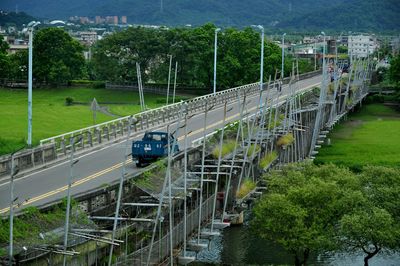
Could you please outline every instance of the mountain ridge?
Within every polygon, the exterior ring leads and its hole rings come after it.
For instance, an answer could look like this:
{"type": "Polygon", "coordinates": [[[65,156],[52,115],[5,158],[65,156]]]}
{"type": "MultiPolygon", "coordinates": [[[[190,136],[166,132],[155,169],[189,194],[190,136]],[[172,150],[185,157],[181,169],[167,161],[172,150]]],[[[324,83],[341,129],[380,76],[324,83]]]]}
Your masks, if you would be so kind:
{"type": "Polygon", "coordinates": [[[338,0],[334,1],[326,0],[305,0],[296,2],[292,0],[218,0],[200,0],[194,1],[186,0],[83,0],[2,0],[0,4],[0,9],[13,10],[15,6],[33,16],[54,19],[66,19],[71,16],[108,16],[115,15],[119,16],[126,15],[130,24],[148,24],[174,26],[190,24],[195,26],[210,22],[223,26],[230,26],[241,27],[253,24],[262,24],[269,28],[302,30],[309,29],[321,29],[326,28],[342,30],[400,30],[400,1],[396,0],[338,0]],[[161,10],[161,2],[163,2],[163,9],[161,10]]]}

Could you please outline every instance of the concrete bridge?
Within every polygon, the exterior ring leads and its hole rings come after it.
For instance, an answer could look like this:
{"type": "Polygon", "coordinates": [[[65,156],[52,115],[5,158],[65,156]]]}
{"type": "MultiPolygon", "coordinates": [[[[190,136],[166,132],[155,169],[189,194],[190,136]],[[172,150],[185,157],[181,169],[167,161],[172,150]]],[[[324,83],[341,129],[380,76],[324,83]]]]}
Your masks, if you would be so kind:
{"type": "MultiPolygon", "coordinates": [[[[81,228],[69,228],[74,234],[69,241],[68,250],[101,242],[103,257],[110,258],[109,264],[126,265],[152,265],[160,263],[171,264],[175,262],[185,264],[195,260],[195,253],[208,246],[206,241],[232,222],[240,221],[242,203],[259,196],[264,188],[258,181],[259,174],[284,163],[313,159],[330,129],[366,96],[371,66],[368,61],[355,60],[349,72],[332,81],[325,64],[323,71],[291,76],[279,90],[279,81],[265,83],[261,92],[256,83],[193,99],[188,101],[145,112],[132,117],[127,117],[65,134],[41,141],[41,147],[23,152],[15,157],[16,164],[25,169],[15,180],[15,194],[18,198],[14,209],[18,212],[29,205],[49,208],[65,196],[68,189],[67,177],[71,167],[68,160],[73,152],[79,161],[74,167],[74,182],[71,187],[71,195],[99,226],[107,229],[102,230],[95,228],[85,231],[81,228]],[[129,146],[130,141],[141,137],[145,130],[167,130],[167,126],[176,133],[183,152],[176,156],[169,156],[164,163],[141,169],[135,168],[124,149],[129,146]],[[252,180],[256,186],[243,195],[238,194],[246,180],[252,180]],[[227,141],[234,142],[234,149],[223,155],[222,150],[227,141]],[[133,246],[127,244],[133,241],[127,232],[142,233],[133,246]],[[218,156],[212,154],[214,148],[219,146],[218,156]],[[112,261],[112,254],[117,254],[117,259],[112,261]],[[265,164],[260,163],[269,156],[265,164]]],[[[68,265],[91,265],[99,259],[99,248],[97,243],[96,250],[88,248],[80,254],[68,255],[68,265]]],[[[8,186],[10,181],[5,178],[0,186],[0,213],[7,214],[9,210],[8,186]]],[[[21,260],[31,264],[42,263],[47,254],[36,250],[21,256],[21,260]]],[[[11,167],[10,158],[3,158],[2,173],[7,173],[11,167]]],[[[62,258],[66,256],[65,251],[53,256],[54,264],[62,263],[62,258]]],[[[55,253],[53,249],[47,249],[47,253],[55,253]]],[[[339,70],[341,66],[336,66],[335,71],[339,70]]]]}

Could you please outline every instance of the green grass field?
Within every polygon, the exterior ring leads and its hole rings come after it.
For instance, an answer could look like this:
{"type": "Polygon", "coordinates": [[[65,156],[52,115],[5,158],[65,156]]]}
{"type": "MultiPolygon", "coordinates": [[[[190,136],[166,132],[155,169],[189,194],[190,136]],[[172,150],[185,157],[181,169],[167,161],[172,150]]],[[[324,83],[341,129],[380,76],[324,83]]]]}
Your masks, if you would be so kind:
{"type": "MultiPolygon", "coordinates": [[[[32,121],[33,129],[33,143],[38,144],[41,139],[57,135],[88,126],[93,125],[93,115],[89,105],[95,96],[101,106],[107,106],[110,112],[120,116],[124,116],[136,113],[140,111],[139,97],[137,93],[124,91],[84,88],[59,88],[57,89],[33,89],[33,117],[32,121]],[[88,103],[88,105],[78,105],[66,106],[65,101],[65,97],[71,97],[77,102],[88,103]]],[[[22,89],[15,90],[0,88],[0,155],[9,153],[16,149],[23,146],[26,142],[27,134],[27,91],[22,89]]],[[[158,95],[144,94],[147,108],[155,108],[163,105],[162,100],[163,96],[158,95]]],[[[97,113],[97,123],[103,122],[118,118],[107,115],[101,113],[97,113]]]]}
{"type": "Polygon", "coordinates": [[[389,107],[379,104],[370,104],[364,106],[361,110],[349,116],[348,120],[335,127],[329,136],[331,139],[331,146],[322,146],[314,163],[326,163],[330,162],[347,166],[354,168],[358,168],[364,165],[379,165],[400,167],[400,113],[389,107]]]}

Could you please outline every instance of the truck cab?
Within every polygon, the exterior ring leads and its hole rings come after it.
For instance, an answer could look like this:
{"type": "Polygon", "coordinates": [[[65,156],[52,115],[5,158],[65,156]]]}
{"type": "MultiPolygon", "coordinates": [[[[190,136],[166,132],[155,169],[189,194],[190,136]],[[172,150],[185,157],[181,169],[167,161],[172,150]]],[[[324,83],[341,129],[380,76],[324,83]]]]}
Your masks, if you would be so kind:
{"type": "Polygon", "coordinates": [[[177,144],[172,148],[175,138],[170,133],[169,138],[169,143],[168,140],[168,133],[164,132],[146,132],[141,141],[134,141],[132,144],[132,158],[135,163],[137,167],[141,167],[146,164],[148,164],[160,158],[164,157],[168,155],[168,142],[170,145],[173,153],[179,152],[179,148],[177,144]]]}

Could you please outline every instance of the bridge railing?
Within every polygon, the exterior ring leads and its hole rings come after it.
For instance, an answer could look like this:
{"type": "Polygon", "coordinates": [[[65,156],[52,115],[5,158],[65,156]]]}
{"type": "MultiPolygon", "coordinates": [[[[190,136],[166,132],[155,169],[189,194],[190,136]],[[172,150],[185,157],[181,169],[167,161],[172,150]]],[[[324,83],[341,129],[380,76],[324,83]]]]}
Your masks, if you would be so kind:
{"type": "MultiPolygon", "coordinates": [[[[169,256],[170,248],[170,240],[169,240],[171,232],[169,232],[160,239],[154,242],[152,251],[150,259],[150,265],[157,265],[169,256]]],[[[117,262],[113,265],[127,265],[126,262],[130,265],[146,265],[150,247],[146,246],[126,256],[122,256],[118,257],[117,262]]],[[[196,231],[198,227],[199,211],[199,207],[195,207],[187,216],[187,237],[190,237],[196,231]]],[[[173,241],[173,247],[175,248],[181,245],[184,240],[183,227],[183,221],[181,221],[172,229],[173,241]]],[[[202,213],[201,218],[202,224],[209,219],[212,213],[213,205],[214,195],[212,195],[202,203],[202,213]]]]}
{"type": "MultiPolygon", "coordinates": [[[[117,141],[123,137],[128,131],[129,122],[130,115],[120,118],[77,130],[41,140],[40,146],[33,149],[25,150],[19,153],[14,156],[15,163],[21,170],[47,164],[57,159],[62,159],[72,151],[81,151],[108,144],[112,141],[117,141]]],[[[157,126],[167,125],[178,119],[182,105],[186,105],[188,112],[192,114],[203,111],[207,103],[219,106],[227,102],[231,102],[237,100],[237,94],[245,91],[251,95],[259,92],[259,83],[253,83],[217,92],[216,94],[209,94],[159,108],[148,110],[138,114],[132,115],[132,119],[136,122],[132,126],[133,134],[138,134],[157,126]]],[[[0,156],[0,176],[10,173],[11,163],[11,155],[0,156]]],[[[319,70],[299,75],[300,80],[316,76],[321,73],[319,70]]],[[[288,82],[290,78],[285,78],[284,83],[288,82]]]]}

